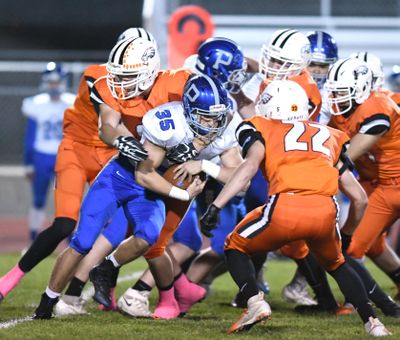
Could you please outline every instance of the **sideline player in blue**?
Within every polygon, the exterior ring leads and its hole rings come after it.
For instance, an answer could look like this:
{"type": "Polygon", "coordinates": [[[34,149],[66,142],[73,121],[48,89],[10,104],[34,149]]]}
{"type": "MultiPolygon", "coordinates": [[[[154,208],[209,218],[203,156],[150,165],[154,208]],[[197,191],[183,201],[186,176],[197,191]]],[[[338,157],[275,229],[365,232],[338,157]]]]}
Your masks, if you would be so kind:
{"type": "Polygon", "coordinates": [[[62,130],[63,118],[65,109],[73,104],[75,98],[74,94],[66,92],[67,84],[67,74],[62,65],[50,61],[46,66],[41,79],[40,89],[42,92],[34,96],[25,98],[22,103],[22,114],[27,117],[26,130],[24,148],[24,161],[26,168],[26,175],[32,185],[32,192],[33,198],[32,205],[29,212],[28,221],[30,232],[30,238],[33,242],[44,223],[45,217],[45,208],[47,192],[50,183],[54,177],[54,169],[58,147],[62,138],[62,130]]]}

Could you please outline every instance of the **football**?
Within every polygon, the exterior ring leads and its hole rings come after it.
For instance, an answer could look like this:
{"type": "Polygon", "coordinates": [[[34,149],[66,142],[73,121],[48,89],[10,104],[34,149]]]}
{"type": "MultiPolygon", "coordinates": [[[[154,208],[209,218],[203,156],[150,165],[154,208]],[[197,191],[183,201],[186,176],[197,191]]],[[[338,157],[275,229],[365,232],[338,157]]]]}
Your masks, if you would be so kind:
{"type": "MultiPolygon", "coordinates": [[[[189,186],[191,182],[190,183],[187,177],[184,181],[179,181],[178,179],[174,179],[174,174],[175,176],[174,169],[180,164],[175,164],[170,167],[164,172],[163,176],[167,181],[181,189],[185,189],[189,186]]],[[[202,171],[199,175],[202,181],[206,180],[207,175],[203,172],[202,171]]],[[[194,178],[195,176],[191,177],[194,178]]]]}

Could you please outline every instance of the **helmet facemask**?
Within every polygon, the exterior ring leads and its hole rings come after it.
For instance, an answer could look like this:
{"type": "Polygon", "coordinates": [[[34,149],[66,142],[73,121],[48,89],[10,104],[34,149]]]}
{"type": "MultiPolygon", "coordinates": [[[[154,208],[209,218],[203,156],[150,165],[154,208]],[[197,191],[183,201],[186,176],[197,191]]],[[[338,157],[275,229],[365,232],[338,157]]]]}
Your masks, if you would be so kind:
{"type": "Polygon", "coordinates": [[[208,111],[197,108],[191,108],[187,106],[186,107],[188,125],[195,136],[201,139],[205,139],[209,142],[211,142],[221,135],[225,129],[227,124],[227,116],[230,111],[230,108],[225,106],[225,104],[211,105],[208,111]]]}
{"type": "Polygon", "coordinates": [[[341,115],[350,113],[359,105],[365,102],[368,98],[371,91],[372,73],[364,61],[354,58],[350,58],[346,60],[342,59],[336,62],[330,69],[328,75],[328,79],[325,86],[328,96],[327,101],[332,115],[341,115]]]}

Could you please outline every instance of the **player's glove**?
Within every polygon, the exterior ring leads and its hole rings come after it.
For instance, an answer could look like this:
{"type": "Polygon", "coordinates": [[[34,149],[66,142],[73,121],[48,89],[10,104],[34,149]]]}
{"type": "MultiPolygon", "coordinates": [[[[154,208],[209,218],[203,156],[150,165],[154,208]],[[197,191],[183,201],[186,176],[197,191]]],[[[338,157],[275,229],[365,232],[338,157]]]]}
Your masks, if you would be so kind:
{"type": "Polygon", "coordinates": [[[168,160],[175,163],[183,163],[196,157],[199,153],[196,149],[192,142],[188,142],[190,143],[182,143],[178,145],[170,150],[169,151],[167,155],[168,160]]]}
{"type": "Polygon", "coordinates": [[[118,136],[114,141],[113,145],[118,149],[121,154],[134,161],[142,161],[147,159],[148,155],[147,151],[146,151],[141,143],[131,136],[118,136]]]}
{"type": "Polygon", "coordinates": [[[213,204],[209,205],[211,206],[208,206],[207,210],[201,218],[200,221],[201,232],[206,236],[208,237],[212,237],[213,235],[211,231],[215,229],[217,227],[218,221],[219,213],[221,209],[217,207],[213,204]]]}
{"type": "Polygon", "coordinates": [[[349,246],[351,242],[352,238],[352,236],[346,234],[341,231],[340,233],[341,235],[342,247],[342,251],[344,255],[346,253],[349,246]]]}

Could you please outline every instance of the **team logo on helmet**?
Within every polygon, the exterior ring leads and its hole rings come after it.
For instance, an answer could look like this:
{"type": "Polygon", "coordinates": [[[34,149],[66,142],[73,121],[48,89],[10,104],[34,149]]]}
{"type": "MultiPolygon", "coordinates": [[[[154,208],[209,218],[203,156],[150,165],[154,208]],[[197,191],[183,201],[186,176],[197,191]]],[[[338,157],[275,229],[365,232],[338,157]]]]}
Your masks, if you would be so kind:
{"type": "Polygon", "coordinates": [[[358,66],[354,71],[355,80],[356,79],[357,79],[359,75],[364,75],[368,73],[368,68],[364,65],[360,65],[362,66],[358,66]]]}
{"type": "Polygon", "coordinates": [[[272,98],[272,97],[273,96],[268,93],[262,93],[261,98],[261,104],[265,104],[264,105],[268,103],[272,98]]]}
{"type": "Polygon", "coordinates": [[[147,48],[141,58],[141,59],[145,65],[147,65],[149,60],[155,56],[156,52],[154,47],[151,47],[147,48]]]}
{"type": "Polygon", "coordinates": [[[293,112],[297,112],[298,110],[298,106],[295,104],[294,103],[291,107],[291,111],[293,112]]]}

